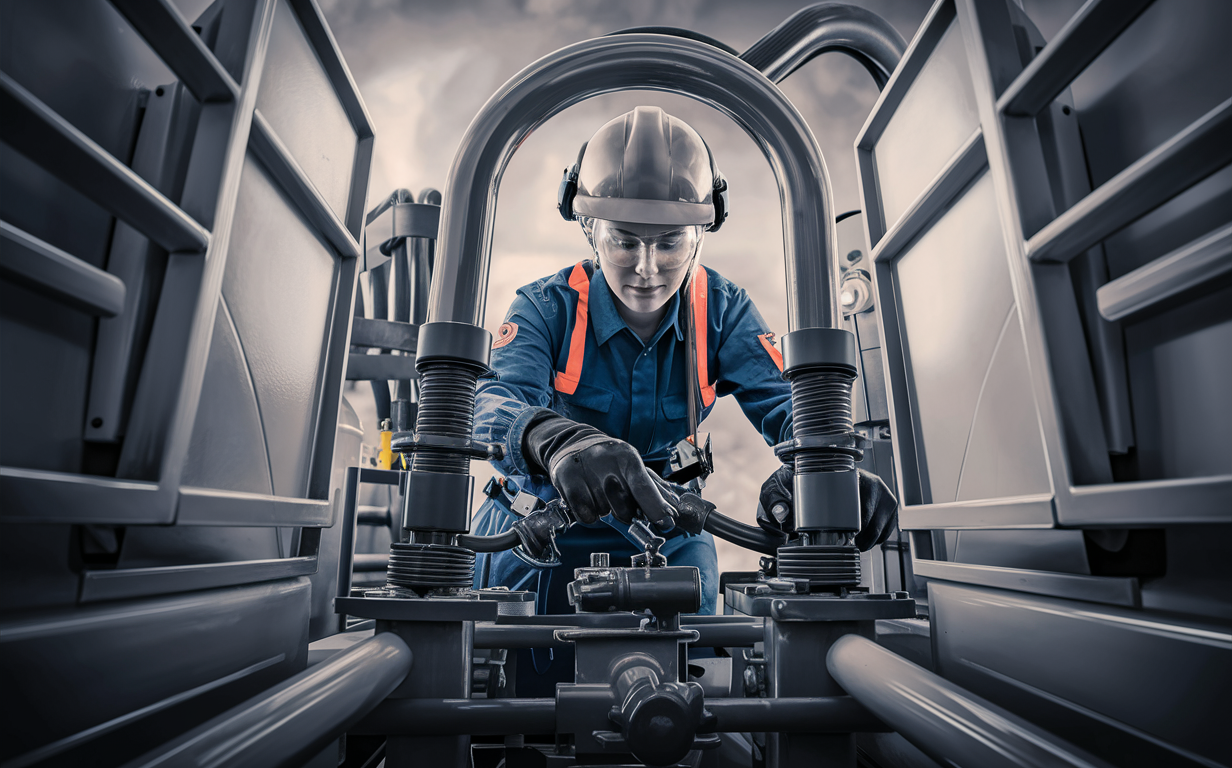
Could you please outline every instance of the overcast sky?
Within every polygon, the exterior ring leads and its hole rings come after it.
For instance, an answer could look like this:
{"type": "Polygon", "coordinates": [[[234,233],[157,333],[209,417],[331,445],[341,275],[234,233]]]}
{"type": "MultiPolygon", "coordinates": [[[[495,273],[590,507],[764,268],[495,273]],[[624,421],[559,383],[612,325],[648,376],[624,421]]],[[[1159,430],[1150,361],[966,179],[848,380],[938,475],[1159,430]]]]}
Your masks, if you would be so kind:
{"type": "MultiPolygon", "coordinates": [[[[807,2],[546,0],[485,0],[451,3],[380,0],[320,0],[375,125],[376,142],[369,194],[369,208],[401,186],[417,194],[425,187],[443,189],[454,153],[470,121],[493,92],[525,66],[565,45],[627,27],[649,25],[679,26],[707,34],[742,52],[807,2]]],[[[705,137],[730,185],[731,216],[721,231],[705,238],[703,261],[748,291],[774,331],[786,333],[784,269],[779,195],[769,165],[751,139],[727,117],[689,98],[653,92],[629,92],[591,98],[544,123],[517,151],[503,177],[498,202],[486,327],[498,328],[517,288],[585,258],[589,250],[577,224],[562,221],[554,205],[562,170],[573,162],[580,146],[601,124],[639,104],[657,105],[688,122],[705,137]]],[[[808,122],[822,149],[833,182],[836,213],[859,207],[853,141],[879,94],[870,76],[852,60],[838,53],[819,57],[780,84],[808,122]]],[[[759,486],[778,463],[731,399],[724,397],[704,427],[713,433],[717,468],[705,495],[724,512],[752,523],[759,486]]],[[[922,0],[868,0],[858,3],[887,18],[909,42],[931,4],[922,0]]],[[[755,569],[758,556],[719,543],[721,569],[755,569]]],[[[490,473],[478,476],[479,488],[490,473]]]]}

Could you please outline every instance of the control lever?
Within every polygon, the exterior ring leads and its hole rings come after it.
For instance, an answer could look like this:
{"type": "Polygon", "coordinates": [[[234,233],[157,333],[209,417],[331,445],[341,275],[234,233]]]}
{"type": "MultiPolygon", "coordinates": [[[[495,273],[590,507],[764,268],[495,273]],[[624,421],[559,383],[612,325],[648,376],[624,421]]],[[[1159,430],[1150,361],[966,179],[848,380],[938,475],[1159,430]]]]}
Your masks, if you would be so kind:
{"type": "MultiPolygon", "coordinates": [[[[555,539],[577,521],[561,498],[545,504],[529,494],[518,494],[517,513],[523,517],[513,523],[512,528],[521,543],[512,550],[521,561],[538,569],[552,568],[561,565],[560,553],[555,539]]],[[[700,534],[714,506],[689,490],[672,484],[647,469],[647,476],[651,478],[675,513],[671,522],[692,534],[700,534]]],[[[666,564],[666,558],[658,551],[666,540],[656,533],[646,521],[638,519],[629,528],[630,537],[644,548],[645,552],[632,558],[634,567],[658,567],[666,564]]]]}
{"type": "Polygon", "coordinates": [[[561,557],[556,542],[556,536],[562,533],[576,522],[571,513],[560,499],[556,499],[535,509],[513,523],[512,530],[516,532],[521,543],[512,550],[519,559],[537,569],[555,568],[561,564],[561,557]]]}
{"type": "Polygon", "coordinates": [[[645,521],[637,519],[628,528],[629,536],[645,549],[643,553],[632,556],[631,561],[632,568],[644,567],[648,574],[651,567],[663,567],[667,565],[666,557],[658,552],[666,540],[655,533],[645,521]]]}

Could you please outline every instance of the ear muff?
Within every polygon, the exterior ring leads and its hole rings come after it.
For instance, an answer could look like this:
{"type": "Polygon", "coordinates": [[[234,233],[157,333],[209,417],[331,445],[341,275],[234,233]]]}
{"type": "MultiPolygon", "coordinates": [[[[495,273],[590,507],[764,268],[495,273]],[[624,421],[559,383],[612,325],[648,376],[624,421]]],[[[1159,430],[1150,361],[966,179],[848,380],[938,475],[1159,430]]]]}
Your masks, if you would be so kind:
{"type": "Polygon", "coordinates": [[[718,167],[711,149],[703,139],[703,144],[706,148],[711,166],[713,182],[711,200],[714,210],[714,222],[707,227],[705,231],[712,232],[718,231],[725,221],[729,213],[728,184],[718,167]]]}
{"type": "Polygon", "coordinates": [[[706,231],[711,232],[718,231],[728,216],[728,185],[726,180],[715,167],[714,174],[714,185],[712,191],[712,204],[714,208],[714,222],[708,226],[706,231]]]}
{"type": "Polygon", "coordinates": [[[577,220],[572,206],[578,190],[578,182],[580,167],[588,142],[582,145],[575,163],[571,168],[565,169],[562,180],[558,189],[558,211],[567,222],[577,220]]]}

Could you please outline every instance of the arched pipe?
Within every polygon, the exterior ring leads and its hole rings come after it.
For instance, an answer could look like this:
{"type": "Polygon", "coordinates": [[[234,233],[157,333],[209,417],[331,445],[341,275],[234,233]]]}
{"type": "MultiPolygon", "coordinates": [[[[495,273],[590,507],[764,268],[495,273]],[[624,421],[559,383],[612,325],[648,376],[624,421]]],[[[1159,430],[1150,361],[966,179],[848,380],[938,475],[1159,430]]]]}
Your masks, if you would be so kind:
{"type": "Polygon", "coordinates": [[[836,273],[832,266],[835,247],[830,179],[816,141],[803,118],[786,97],[757,68],[710,45],[678,37],[639,34],[597,38],[565,47],[535,62],[507,82],[482,108],[465,133],[451,168],[444,197],[437,257],[430,300],[430,322],[449,321],[483,325],[497,191],[502,173],[514,151],[538,125],[568,107],[595,95],[633,89],[664,91],[693,97],[729,116],[751,136],[768,159],[779,185],[785,246],[789,330],[839,327],[836,273]]]}
{"type": "Polygon", "coordinates": [[[831,3],[819,3],[796,12],[739,56],[777,84],[801,66],[819,54],[832,51],[845,53],[860,62],[874,79],[879,89],[883,89],[906,49],[906,43],[894,27],[881,17],[865,9],[850,5],[831,3]]]}

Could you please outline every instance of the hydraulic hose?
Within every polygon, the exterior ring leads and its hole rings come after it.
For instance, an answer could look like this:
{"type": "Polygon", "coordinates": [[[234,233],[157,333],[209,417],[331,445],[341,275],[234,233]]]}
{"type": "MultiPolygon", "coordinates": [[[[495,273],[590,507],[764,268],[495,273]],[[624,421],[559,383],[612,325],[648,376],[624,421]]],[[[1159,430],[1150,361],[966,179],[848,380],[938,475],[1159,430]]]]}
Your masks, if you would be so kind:
{"type": "Polygon", "coordinates": [[[511,529],[503,533],[495,535],[458,534],[457,539],[457,545],[477,552],[489,553],[509,550],[521,543],[519,536],[515,530],[511,529]]]}
{"type": "Polygon", "coordinates": [[[744,524],[716,511],[712,510],[704,520],[704,530],[731,543],[763,554],[774,555],[779,547],[785,542],[784,538],[773,535],[761,528],[744,524]]]}

